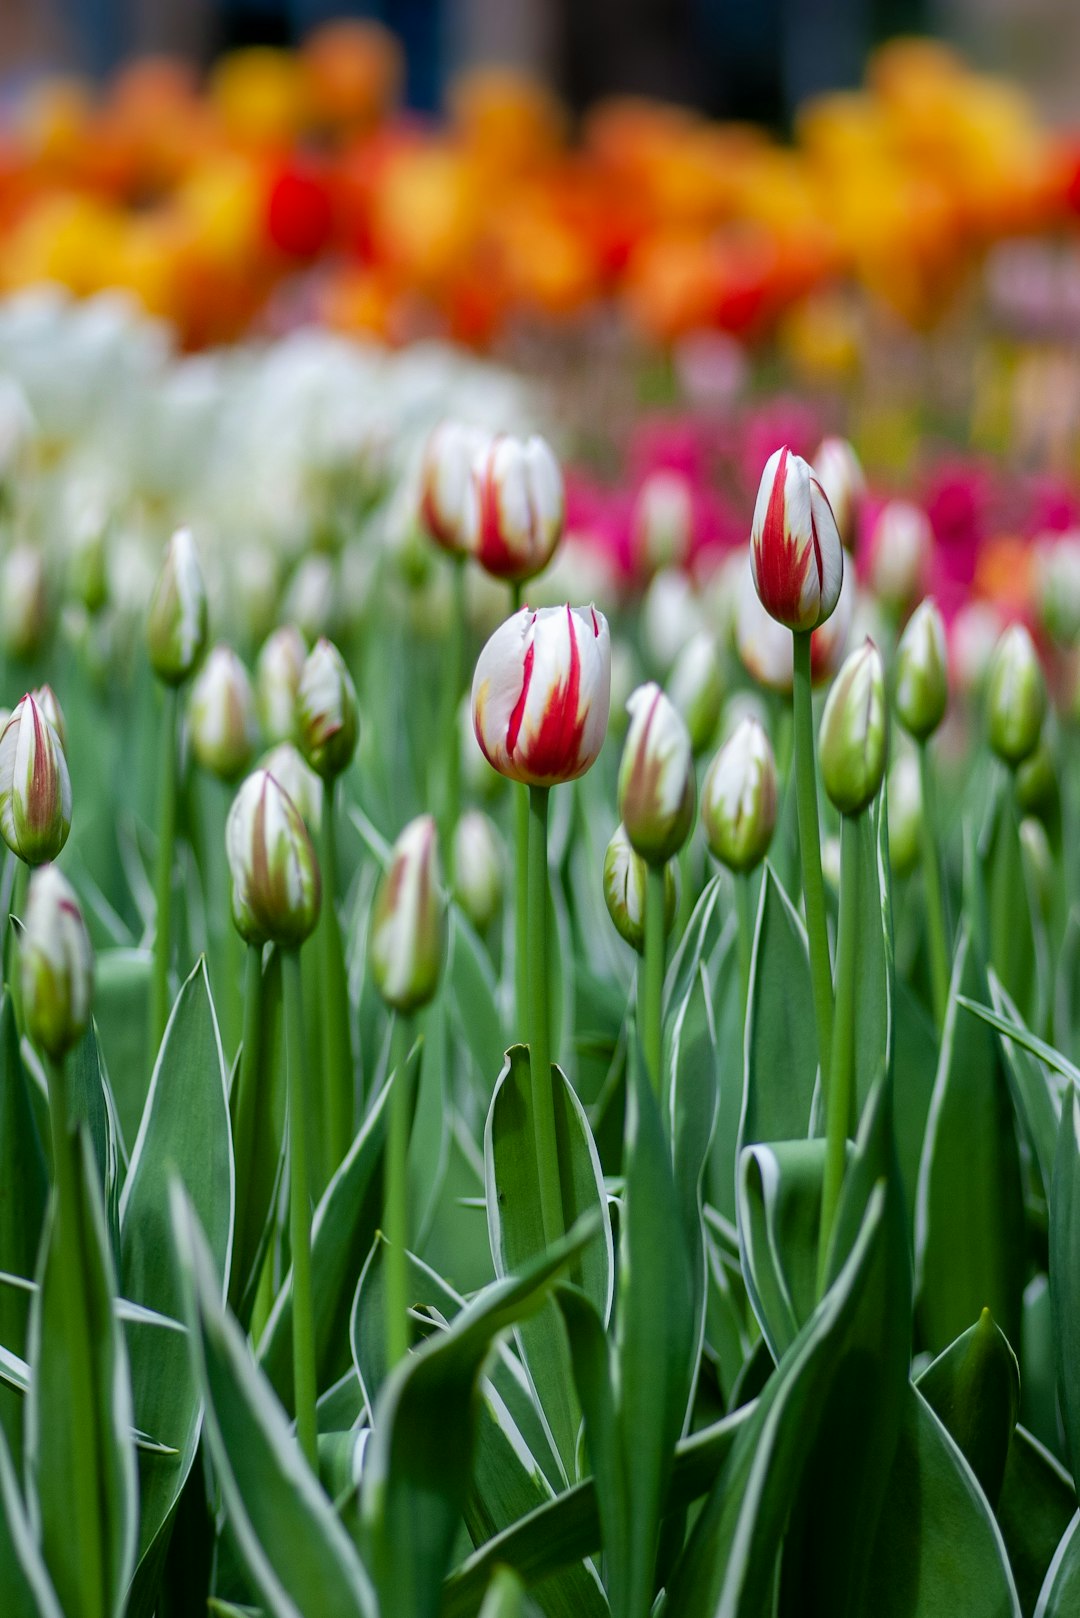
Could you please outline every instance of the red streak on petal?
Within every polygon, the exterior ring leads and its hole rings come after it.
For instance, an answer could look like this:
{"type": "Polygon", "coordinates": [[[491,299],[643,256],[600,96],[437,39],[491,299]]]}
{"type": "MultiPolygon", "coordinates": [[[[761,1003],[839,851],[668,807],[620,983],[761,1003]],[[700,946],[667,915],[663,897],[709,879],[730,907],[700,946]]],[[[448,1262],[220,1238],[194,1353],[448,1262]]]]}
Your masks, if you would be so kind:
{"type": "Polygon", "coordinates": [[[45,737],[43,721],[38,706],[33,697],[27,696],[34,730],[34,758],[27,817],[29,824],[36,829],[47,826],[50,822],[52,805],[49,790],[50,773],[45,755],[45,737]]]}
{"type": "Polygon", "coordinates": [[[543,781],[570,779],[578,772],[586,716],[579,713],[581,676],[580,655],[571,608],[567,606],[567,617],[570,642],[568,679],[556,683],[548,696],[540,725],[534,737],[528,739],[520,761],[531,776],[543,781]]]}
{"type": "MultiPolygon", "coordinates": [[[[759,595],[768,612],[782,621],[796,621],[802,617],[802,589],[809,560],[809,550],[800,559],[798,541],[786,531],[786,473],[789,451],[786,445],[781,452],[759,540],[755,548],[756,580],[759,595]]],[[[811,515],[812,538],[820,577],[820,553],[811,515]]]]}
{"type": "Polygon", "coordinates": [[[600,624],[594,607],[590,606],[590,611],[592,619],[593,629],[595,638],[599,638],[600,634],[600,624]]]}
{"type": "Polygon", "coordinates": [[[490,447],[481,467],[476,474],[480,514],[477,559],[486,571],[497,577],[513,580],[522,572],[522,559],[505,543],[498,488],[494,475],[495,454],[500,442],[497,438],[490,447]]]}
{"type": "Polygon", "coordinates": [[[535,654],[535,644],[531,640],[526,651],[524,660],[522,689],[510,717],[507,733],[507,749],[510,756],[514,754],[519,737],[522,724],[532,676],[535,654]]]}

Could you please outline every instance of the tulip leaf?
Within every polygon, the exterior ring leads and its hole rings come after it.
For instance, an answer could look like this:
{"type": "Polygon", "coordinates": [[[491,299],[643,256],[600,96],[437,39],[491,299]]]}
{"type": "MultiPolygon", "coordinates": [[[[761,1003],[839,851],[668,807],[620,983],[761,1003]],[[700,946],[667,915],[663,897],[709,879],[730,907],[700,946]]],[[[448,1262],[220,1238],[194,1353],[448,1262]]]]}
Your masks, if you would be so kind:
{"type": "Polygon", "coordinates": [[[1030,1618],[1057,1548],[1076,1509],[1076,1495],[1067,1473],[1024,1427],[1017,1427],[1010,1447],[1002,1489],[996,1512],[1025,1618],[1030,1618]]]}
{"type": "Polygon", "coordinates": [[[480,1614],[480,1618],[525,1618],[525,1607],[524,1588],[516,1574],[511,1570],[503,1568],[497,1571],[494,1575],[480,1614]]]}
{"type": "Polygon", "coordinates": [[[770,865],[765,862],[756,927],[748,1013],[745,1090],[740,1131],[740,1145],[808,1138],[817,1066],[813,998],[805,929],[770,865]]]}
{"type": "MultiPolygon", "coordinates": [[[[1005,1072],[1018,1121],[1033,1154],[1045,1196],[1049,1197],[1060,1119],[1060,1099],[1057,1087],[1050,1078],[1043,1061],[1019,1039],[998,1030],[1005,1072]]],[[[1025,1032],[1018,1011],[994,974],[989,973],[989,990],[994,1011],[1005,1023],[1025,1032]]]]}
{"type": "Polygon", "coordinates": [[[119,948],[99,951],[95,963],[95,1013],[103,1052],[116,1102],[121,1137],[129,1149],[134,1142],[144,1109],[154,1058],[148,1040],[150,984],[154,965],[150,950],[119,948]]]}
{"type": "Polygon", "coordinates": [[[4,1433],[0,1429],[0,1567],[5,1618],[64,1618],[43,1561],[23,1499],[4,1433]]]}
{"type": "MultiPolygon", "coordinates": [[[[27,1279],[35,1272],[48,1199],[48,1172],[29,1087],[31,1082],[21,1057],[12,999],[7,993],[0,1004],[0,1270],[27,1279]]],[[[31,1294],[24,1290],[5,1286],[0,1287],[0,1343],[18,1355],[25,1356],[31,1294]]],[[[14,1453],[22,1452],[22,1400],[4,1387],[0,1389],[0,1426],[7,1435],[14,1453]]]]}
{"type": "Polygon", "coordinates": [[[1063,1104],[1052,1183],[1049,1213],[1050,1291],[1058,1398],[1066,1436],[1069,1461],[1074,1482],[1080,1490],[1080,1297],[1077,1287],[1077,1276],[1080,1271],[1080,1091],[1071,1084],[1063,1104]]]}
{"type": "Polygon", "coordinates": [[[987,1308],[976,1323],[951,1344],[917,1379],[917,1387],[944,1425],[970,1465],[991,1507],[996,1507],[1003,1484],[1011,1442],[1019,1408],[1020,1378],[1015,1354],[987,1308]]]}
{"type": "MultiPolygon", "coordinates": [[[[496,1275],[503,1276],[518,1270],[544,1251],[532,1106],[529,1048],[517,1044],[509,1050],[492,1096],[485,1129],[485,1183],[489,1238],[496,1275]]],[[[603,1178],[593,1137],[579,1099],[560,1068],[552,1064],[552,1090],[565,1229],[587,1212],[595,1212],[597,1237],[570,1269],[570,1279],[582,1288],[606,1322],[613,1293],[613,1248],[603,1178]]],[[[517,1330],[520,1352],[547,1421],[567,1478],[575,1477],[579,1414],[563,1329],[554,1303],[549,1301],[517,1330]]]]}
{"type": "Polygon", "coordinates": [[[718,1095],[717,1116],[712,1138],[707,1179],[709,1200],[723,1217],[733,1222],[735,1218],[739,1128],[743,1102],[745,1023],[742,975],[739,964],[736,927],[726,928],[718,946],[713,994],[713,1013],[716,1031],[718,1095]]]}
{"type": "MultiPolygon", "coordinates": [[[[681,1223],[681,1243],[689,1261],[695,1364],[703,1337],[706,1295],[706,1269],[702,1216],[703,1182],[718,1110],[718,1050],[709,979],[702,964],[684,1001],[674,1009],[671,1026],[669,1126],[681,1223]]],[[[672,1232],[673,1240],[679,1241],[678,1233],[672,1232]]]]}
{"type": "Polygon", "coordinates": [[[856,838],[858,873],[856,921],[854,1020],[854,1069],[858,1116],[877,1077],[889,1067],[892,1059],[893,988],[892,929],[886,818],[881,794],[873,805],[858,817],[844,817],[842,835],[856,838]]]}
{"type": "Polygon", "coordinates": [[[241,1558],[270,1618],[375,1618],[377,1607],[369,1580],[350,1540],[307,1465],[286,1420],[233,1317],[225,1311],[216,1265],[191,1204],[175,1180],[170,1199],[192,1361],[205,1404],[204,1432],[241,1558]]]}
{"type": "MultiPolygon", "coordinates": [[[[234,1174],[225,1069],[205,962],[200,961],[179,992],[162,1039],[121,1203],[121,1280],[124,1297],[173,1320],[181,1317],[181,1286],[172,1255],[170,1181],[179,1174],[204,1229],[221,1287],[227,1288],[234,1220],[234,1174]]],[[[201,1425],[201,1399],[184,1334],[128,1328],[135,1422],[173,1447],[170,1456],[140,1454],[140,1559],[147,1558],[143,1579],[151,1577],[157,1536],[167,1537],[172,1514],[194,1461],[201,1425]]]]}
{"type": "Polygon", "coordinates": [[[895,1026],[892,1048],[894,1081],[893,1098],[896,1147],[909,1224],[913,1223],[916,1204],[919,1169],[939,1055],[938,1039],[932,1022],[910,985],[902,978],[897,981],[894,1006],[895,1026]]]}
{"type": "Polygon", "coordinates": [[[1000,983],[1026,1020],[1038,1027],[1042,1023],[1041,1005],[1046,971],[1042,958],[1046,952],[1025,872],[1012,784],[1001,782],[979,848],[989,916],[988,959],[1000,983]]]}
{"type": "Polygon", "coordinates": [[[1072,1618],[1080,1608],[1080,1513],[1076,1513],[1062,1538],[1046,1576],[1035,1610],[1034,1618],[1072,1618]]]}
{"type": "Polygon", "coordinates": [[[543,1305],[556,1278],[570,1267],[579,1268],[583,1254],[598,1232],[595,1214],[581,1220],[566,1237],[517,1276],[506,1276],[481,1291],[445,1331],[437,1334],[397,1365],[385,1384],[376,1409],[372,1439],[367,1450],[361,1489],[361,1516],[369,1563],[384,1612],[407,1612],[411,1618],[439,1618],[443,1583],[460,1515],[467,1502],[473,1445],[475,1398],[478,1379],[494,1338],[543,1305]]]}
{"type": "Polygon", "coordinates": [[[820,1139],[762,1144],[744,1149],[740,1159],[738,1218],[742,1271],[753,1311],[775,1361],[788,1349],[812,1313],[817,1299],[818,1248],[825,1144],[820,1139]]]}
{"type": "Polygon", "coordinates": [[[998,1043],[991,1028],[961,1011],[959,996],[984,999],[989,991],[969,934],[965,931],[959,940],[920,1170],[916,1216],[916,1267],[922,1335],[931,1349],[941,1351],[989,1307],[1009,1340],[1019,1342],[1021,1304],[1026,1265],[1022,1181],[1012,1109],[998,1043]]]}
{"type": "Polygon", "coordinates": [[[77,1206],[59,1216],[54,1198],[30,1320],[30,1382],[26,1421],[27,1472],[33,1492],[38,1540],[62,1610],[119,1618],[135,1558],[138,1503],[130,1382],[123,1330],[115,1307],[116,1283],[97,1168],[85,1129],[67,1139],[77,1206]],[[82,1546],[95,1539],[100,1588],[87,1591],[82,1546]],[[93,1518],[80,1517],[78,1501],[93,1499],[93,1518]],[[78,1378],[72,1373],[75,1356],[80,1362],[78,1378]]]}
{"type": "Polygon", "coordinates": [[[271,1241],[286,1161],[286,1096],[283,1015],[282,962],[280,949],[272,948],[262,969],[262,1012],[254,1086],[259,1099],[251,1123],[248,1174],[243,1176],[240,1165],[243,1146],[237,1141],[239,1086],[235,1072],[230,1088],[230,1125],[236,1150],[236,1224],[230,1275],[229,1302],[244,1325],[249,1321],[262,1266],[271,1241]]]}

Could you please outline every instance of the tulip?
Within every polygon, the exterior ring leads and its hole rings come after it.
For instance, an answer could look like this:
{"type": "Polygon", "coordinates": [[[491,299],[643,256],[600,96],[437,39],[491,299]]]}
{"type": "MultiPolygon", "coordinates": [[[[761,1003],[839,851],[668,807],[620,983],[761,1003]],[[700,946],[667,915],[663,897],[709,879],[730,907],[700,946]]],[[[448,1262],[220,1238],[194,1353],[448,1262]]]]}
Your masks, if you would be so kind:
{"type": "Polygon", "coordinates": [[[37,547],[19,542],[8,552],[0,569],[0,641],[7,656],[19,662],[30,662],[35,658],[42,644],[48,619],[48,600],[44,559],[37,547]]]}
{"type": "Polygon", "coordinates": [[[325,780],[332,780],[348,768],[355,752],[359,731],[359,706],[354,683],[340,652],[328,639],[318,641],[304,663],[296,698],[297,737],[300,748],[310,766],[325,780]]]}
{"type": "Polygon", "coordinates": [[[948,698],[947,657],[944,623],[934,601],[928,597],[917,608],[902,633],[897,650],[895,700],[897,715],[902,726],[916,739],[923,740],[934,733],[943,719],[948,698]]]}
{"type": "Polygon", "coordinates": [[[192,747],[196,760],[203,769],[225,781],[235,780],[249,765],[257,738],[254,695],[248,673],[234,651],[220,643],[211,651],[193,684],[189,701],[189,718],[192,747]]]}
{"type": "Polygon", "coordinates": [[[688,558],[693,537],[694,517],[693,494],[689,481],[680,473],[662,469],[650,474],[641,485],[636,498],[631,519],[633,552],[640,569],[650,575],[662,568],[683,566],[688,558]]]}
{"type": "MultiPolygon", "coordinates": [[[[603,873],[604,896],[609,914],[620,936],[640,955],[645,950],[645,921],[648,866],[631,844],[624,826],[620,823],[610,841],[605,854],[603,873]]],[[[664,866],[664,923],[666,932],[670,932],[676,914],[677,892],[673,862],[664,866]]]]}
{"type": "Polygon", "coordinates": [[[1044,730],[1036,747],[1017,768],[1015,778],[1017,808],[1023,816],[1034,816],[1046,824],[1055,819],[1059,808],[1059,787],[1054,758],[1044,730]]]}
{"type": "Polygon", "coordinates": [[[202,654],[206,642],[208,612],[206,590],[191,529],[179,528],[166,545],[163,562],[151,600],[147,617],[147,643],[152,667],[159,678],[169,686],[178,685],[190,676],[202,654]]]}
{"type": "Polygon", "coordinates": [[[627,705],[631,718],[619,772],[618,791],[620,815],[633,847],[651,864],[661,865],[680,851],[692,828],[696,798],[696,787],[690,738],[683,719],[658,685],[649,682],[633,692],[627,705]]]}
{"type": "Polygon", "coordinates": [[[41,865],[32,876],[20,944],[20,984],[26,1031],[37,1046],[56,1063],[80,1040],[89,1024],[94,974],[93,951],[77,899],[67,880],[53,864],[41,865]]]}
{"type": "Polygon", "coordinates": [[[606,619],[594,609],[563,607],[533,610],[524,608],[503,623],[487,642],[477,662],[472,689],[473,724],[477,741],[488,762],[503,775],[531,786],[545,787],[577,778],[592,766],[602,747],[607,727],[610,693],[610,638],[606,619]]]}
{"type": "Polygon", "coordinates": [[[1038,656],[1029,633],[1021,624],[1013,624],[1000,637],[987,674],[987,721],[990,746],[1011,769],[1023,762],[1037,748],[1047,705],[1046,684],[1038,656]]]}
{"type": "Polygon", "coordinates": [[[424,528],[435,543],[452,555],[467,556],[475,543],[479,521],[479,489],[472,467],[489,443],[489,436],[480,429],[455,421],[445,421],[434,429],[424,450],[420,474],[420,515],[424,528]]]}
{"type": "Polygon", "coordinates": [[[889,853],[891,867],[896,877],[904,877],[912,872],[919,861],[923,808],[918,759],[909,751],[900,756],[889,771],[887,786],[889,853]]]}
{"type": "Polygon", "coordinates": [[[378,890],[372,915],[370,952],[373,977],[380,994],[389,1006],[400,1013],[411,1013],[429,1002],[437,991],[445,950],[445,914],[441,891],[435,820],[431,815],[421,815],[407,825],[394,844],[389,865],[378,890]]]}
{"type": "Polygon", "coordinates": [[[714,856],[732,871],[742,874],[753,870],[767,854],[777,819],[777,781],[775,760],[769,738],[757,719],[744,717],[712,761],[703,783],[701,817],[707,843],[714,856]]]}
{"type": "Polygon", "coordinates": [[[880,786],[884,770],[886,746],[886,712],[883,665],[876,647],[868,640],[847,658],[829,693],[821,723],[820,748],[822,779],[831,802],[845,815],[857,815],[872,801],[880,786]]]}
{"type": "Polygon", "coordinates": [[[465,549],[492,575],[517,585],[535,576],[547,566],[564,531],[565,499],[561,469],[546,441],[536,435],[525,441],[500,435],[489,442],[474,460],[473,469],[477,497],[465,549]]]}
{"type": "Polygon", "coordinates": [[[72,809],[71,786],[64,750],[57,734],[33,696],[28,694],[17,704],[0,735],[0,830],[9,848],[29,866],[38,866],[56,858],[66,843],[70,829],[72,809]]]}
{"type": "Polygon", "coordinates": [[[501,903],[503,886],[502,856],[497,832],[490,818],[480,810],[471,809],[461,817],[455,830],[454,855],[454,893],[462,909],[478,932],[483,933],[492,924],[501,903]]]}
{"type": "Polygon", "coordinates": [[[767,612],[790,630],[802,632],[812,630],[829,618],[838,600],[844,571],[843,550],[830,505],[808,464],[785,447],[771,455],[761,479],[751,530],[751,561],[757,593],[767,612]]]}
{"type": "Polygon", "coordinates": [[[895,608],[902,608],[919,594],[923,587],[933,545],[933,533],[926,513],[912,502],[897,499],[889,502],[881,509],[874,526],[871,541],[870,582],[879,599],[895,608]]]}
{"type": "Polygon", "coordinates": [[[284,624],[272,631],[260,650],[256,665],[256,684],[259,715],[264,733],[271,742],[291,742],[295,739],[297,696],[307,653],[303,636],[293,624],[284,624]]]}
{"type": "Polygon", "coordinates": [[[259,768],[267,771],[274,779],[299,810],[309,830],[314,833],[321,825],[323,794],[324,790],[322,781],[310,768],[294,744],[285,740],[269,750],[259,761],[259,768]]]}
{"type": "Polygon", "coordinates": [[[837,436],[824,438],[813,459],[813,472],[832,510],[841,542],[848,551],[855,551],[860,508],[866,492],[865,478],[861,464],[850,442],[837,436]]]}
{"type": "Polygon", "coordinates": [[[695,756],[706,748],[715,734],[724,696],[724,688],[715,641],[710,633],[702,631],[689,640],[676,661],[667,682],[667,694],[686,724],[695,756]]]}
{"type": "Polygon", "coordinates": [[[290,949],[299,946],[312,932],[318,919],[321,895],[320,873],[315,853],[301,813],[269,772],[258,769],[243,782],[231,807],[226,826],[226,848],[232,883],[232,915],[238,931],[248,943],[273,942],[290,949]]]}
{"type": "Polygon", "coordinates": [[[66,754],[67,740],[66,721],[59,701],[52,687],[47,683],[35,689],[31,694],[44,716],[55,731],[66,754]]]}

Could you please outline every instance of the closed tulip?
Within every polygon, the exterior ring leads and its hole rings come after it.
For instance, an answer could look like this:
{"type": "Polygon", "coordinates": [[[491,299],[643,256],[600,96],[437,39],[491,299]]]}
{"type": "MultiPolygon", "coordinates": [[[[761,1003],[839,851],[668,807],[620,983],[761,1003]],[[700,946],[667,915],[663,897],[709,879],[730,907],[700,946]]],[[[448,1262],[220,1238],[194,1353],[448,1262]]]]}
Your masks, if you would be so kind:
{"type": "Polygon", "coordinates": [[[304,664],[297,695],[297,741],[308,763],[323,779],[332,779],[342,773],[353,760],[359,733],[359,705],[353,680],[339,650],[324,637],[317,642],[304,664]]]}
{"type": "Polygon", "coordinates": [[[26,695],[11,713],[0,736],[0,830],[10,850],[32,867],[55,859],[66,843],[70,829],[72,809],[71,785],[64,750],[58,735],[32,694],[26,695]]]}
{"type": "Polygon", "coordinates": [[[550,560],[564,531],[565,499],[562,475],[558,462],[545,440],[535,435],[526,441],[500,435],[483,448],[473,464],[477,500],[466,548],[490,575],[512,582],[524,582],[542,571],[550,560]]]}
{"type": "Polygon", "coordinates": [[[192,747],[197,762],[203,769],[225,781],[235,780],[250,764],[257,739],[254,693],[247,671],[234,651],[221,643],[211,651],[192,685],[188,711],[192,747]]]}
{"type": "Polygon", "coordinates": [[[273,743],[295,740],[297,695],[307,653],[303,636],[293,624],[284,624],[273,630],[261,647],[256,664],[256,685],[259,714],[266,738],[273,743]]]}
{"type": "Polygon", "coordinates": [[[933,734],[943,719],[948,699],[947,657],[944,623],[933,599],[927,598],[918,607],[905,627],[897,648],[895,703],[897,716],[903,728],[920,741],[933,734]]]}
{"type": "Polygon", "coordinates": [[[884,772],[887,740],[884,671],[879,652],[868,639],[844,663],[829,693],[821,723],[820,754],[822,779],[828,796],[841,814],[859,814],[877,794],[884,772]]]}
{"type": "Polygon", "coordinates": [[[421,464],[419,503],[421,523],[432,540],[450,554],[467,556],[475,543],[478,524],[479,490],[473,471],[474,463],[488,443],[488,435],[479,429],[457,421],[445,421],[435,428],[426,444],[421,464]]]}
{"type": "Polygon", "coordinates": [[[445,949],[445,909],[441,890],[435,821],[431,815],[421,815],[407,825],[394,844],[390,864],[381,881],[372,915],[370,951],[373,977],[379,992],[388,1005],[400,1013],[411,1013],[427,1003],[437,991],[445,949]]]}
{"type": "Polygon", "coordinates": [[[152,667],[159,678],[168,685],[177,685],[190,676],[202,655],[207,635],[208,611],[206,589],[191,529],[181,528],[174,533],[168,543],[147,616],[147,643],[152,667]]]}
{"type": "Polygon", "coordinates": [[[756,718],[744,717],[711,762],[703,784],[701,817],[706,839],[713,855],[731,870],[741,873],[753,870],[766,854],[774,832],[777,815],[777,776],[773,751],[766,732],[756,718]]]}
{"type": "Polygon", "coordinates": [[[297,947],[311,934],[319,916],[321,885],[318,862],[301,813],[273,776],[267,770],[257,770],[243,782],[231,807],[226,826],[226,849],[232,882],[232,914],[237,929],[248,943],[261,944],[269,941],[287,947],[297,947]]]}
{"type": "Polygon", "coordinates": [[[772,617],[793,631],[810,631],[826,620],[837,605],[844,571],[843,550],[832,511],[819,483],[807,463],[784,446],[769,458],[761,479],[751,532],[751,561],[756,589],[763,606],[772,617]]]}
{"type": "Polygon", "coordinates": [[[1013,624],[1000,636],[988,670],[986,699],[988,732],[991,748],[1007,764],[1015,768],[1037,748],[1047,705],[1046,683],[1036,650],[1029,633],[1023,625],[1013,624]]]}
{"type": "MultiPolygon", "coordinates": [[[[606,849],[603,871],[604,897],[610,917],[621,937],[640,954],[644,952],[647,864],[631,845],[625,826],[619,824],[606,849]]],[[[664,868],[665,930],[669,932],[674,920],[677,901],[677,893],[674,864],[670,861],[664,868]]]]}
{"type": "Polygon", "coordinates": [[[654,682],[633,691],[627,705],[631,718],[620,767],[618,793],[620,815],[633,848],[650,864],[662,864],[683,848],[692,827],[696,803],[696,787],[690,738],[686,725],[668,697],[654,682]]]}
{"type": "Polygon", "coordinates": [[[26,1030],[34,1044],[57,1062],[81,1039],[89,1023],[94,979],[93,950],[76,896],[61,872],[53,864],[44,864],[32,874],[20,943],[19,976],[26,1030]]]}

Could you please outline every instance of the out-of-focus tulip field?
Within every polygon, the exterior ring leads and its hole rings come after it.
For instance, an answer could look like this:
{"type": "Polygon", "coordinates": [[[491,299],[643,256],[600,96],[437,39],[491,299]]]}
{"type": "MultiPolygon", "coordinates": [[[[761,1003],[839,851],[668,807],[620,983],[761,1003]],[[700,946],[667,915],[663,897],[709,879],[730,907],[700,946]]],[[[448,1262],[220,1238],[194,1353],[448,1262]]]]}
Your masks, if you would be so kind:
{"type": "Polygon", "coordinates": [[[1047,131],[1018,93],[930,42],[896,42],[870,59],[865,88],[808,104],[788,141],[635,99],[598,106],[575,133],[552,95],[504,71],[461,80],[440,125],[398,111],[399,48],[373,25],[339,24],[290,52],[234,52],[201,84],[174,63],[136,62],[104,90],[48,81],[28,96],[0,141],[0,907],[0,1614],[27,1618],[1076,1618],[1080,1579],[1080,140],[1047,131]]]}

